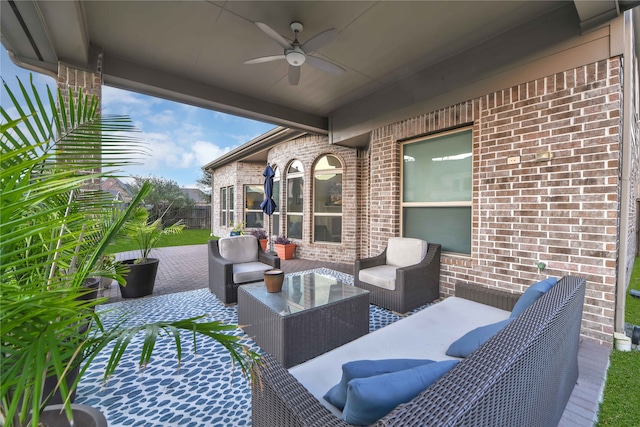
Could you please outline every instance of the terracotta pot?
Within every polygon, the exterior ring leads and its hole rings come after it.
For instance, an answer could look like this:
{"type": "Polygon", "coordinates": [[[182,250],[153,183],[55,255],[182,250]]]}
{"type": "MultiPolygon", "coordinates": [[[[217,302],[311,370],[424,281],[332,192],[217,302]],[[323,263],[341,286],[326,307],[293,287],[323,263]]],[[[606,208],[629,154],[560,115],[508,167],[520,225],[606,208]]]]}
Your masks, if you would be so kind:
{"type": "Polygon", "coordinates": [[[272,293],[281,292],[284,278],[284,272],[281,270],[269,270],[264,272],[264,279],[267,291],[268,292],[272,293]]]}
{"type": "Polygon", "coordinates": [[[263,251],[265,252],[267,251],[267,247],[268,239],[260,239],[259,241],[263,251]]]}
{"type": "Polygon", "coordinates": [[[285,260],[292,259],[294,256],[295,249],[296,245],[292,243],[287,245],[279,244],[275,244],[276,250],[278,257],[285,260]]]}

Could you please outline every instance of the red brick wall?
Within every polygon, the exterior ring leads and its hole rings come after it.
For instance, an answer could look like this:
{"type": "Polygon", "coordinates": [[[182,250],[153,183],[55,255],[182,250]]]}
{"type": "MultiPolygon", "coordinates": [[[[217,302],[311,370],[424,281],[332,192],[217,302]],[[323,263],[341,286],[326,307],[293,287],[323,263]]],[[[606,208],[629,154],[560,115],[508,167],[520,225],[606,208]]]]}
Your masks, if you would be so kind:
{"type": "Polygon", "coordinates": [[[369,246],[361,251],[376,255],[383,249],[388,238],[400,234],[400,141],[466,124],[473,125],[473,177],[472,252],[470,257],[442,255],[441,292],[451,296],[455,281],[466,281],[521,292],[531,283],[548,276],[579,275],[588,279],[583,320],[583,335],[606,343],[612,341],[618,241],[619,189],[621,84],[620,80],[621,64],[617,57],[502,90],[473,100],[377,129],[372,134],[369,177],[361,180],[361,191],[368,196],[360,201],[361,209],[370,204],[369,246]],[[548,151],[553,153],[552,161],[535,162],[535,154],[548,151]],[[521,164],[507,165],[509,156],[521,156],[521,164]],[[535,263],[543,260],[548,267],[539,275],[535,263]]]}

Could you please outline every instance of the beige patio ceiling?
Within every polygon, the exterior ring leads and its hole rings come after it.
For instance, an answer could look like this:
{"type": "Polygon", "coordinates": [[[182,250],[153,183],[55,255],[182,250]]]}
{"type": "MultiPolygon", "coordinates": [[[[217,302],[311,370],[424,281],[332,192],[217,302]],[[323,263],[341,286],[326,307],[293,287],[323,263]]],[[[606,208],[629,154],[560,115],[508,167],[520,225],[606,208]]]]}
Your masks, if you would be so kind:
{"type": "Polygon", "coordinates": [[[465,83],[471,72],[475,75],[509,65],[515,49],[533,54],[544,47],[549,37],[570,37],[613,16],[629,6],[629,2],[607,1],[411,1],[341,1],[323,2],[301,1],[67,1],[1,0],[1,41],[21,64],[56,72],[58,60],[84,68],[95,67],[95,53],[102,50],[104,84],[304,130],[329,134],[332,141],[356,145],[373,126],[395,119],[395,115],[438,94],[438,87],[465,83]],[[251,58],[282,53],[282,49],[255,25],[255,21],[266,23],[284,37],[291,40],[290,22],[299,21],[305,25],[299,39],[302,43],[317,33],[334,27],[338,32],[337,39],[314,54],[340,65],[346,72],[338,77],[303,64],[299,85],[288,84],[286,60],[248,66],[242,62],[251,58]],[[510,48],[505,48],[495,40],[503,40],[510,48]],[[554,32],[547,31],[545,25],[554,25],[554,32]],[[450,67],[461,70],[451,76],[450,67]]]}

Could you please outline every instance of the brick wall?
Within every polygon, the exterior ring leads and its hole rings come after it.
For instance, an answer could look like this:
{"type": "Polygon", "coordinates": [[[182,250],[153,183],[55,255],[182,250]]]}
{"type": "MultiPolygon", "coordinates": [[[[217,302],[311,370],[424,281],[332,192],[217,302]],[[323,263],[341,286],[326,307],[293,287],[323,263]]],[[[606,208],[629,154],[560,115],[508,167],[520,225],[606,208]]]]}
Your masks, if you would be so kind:
{"type": "MultiPolygon", "coordinates": [[[[284,206],[286,202],[286,170],[293,160],[298,160],[302,162],[304,170],[303,217],[303,229],[302,240],[295,240],[296,246],[296,257],[321,261],[334,262],[353,263],[356,258],[356,251],[358,228],[358,198],[356,182],[358,182],[359,164],[357,150],[345,147],[330,145],[326,136],[308,135],[279,145],[271,149],[268,156],[270,165],[280,167],[282,181],[280,194],[281,200],[276,202],[280,206],[284,206]],[[342,207],[342,244],[312,242],[313,215],[312,198],[313,168],[318,159],[327,154],[332,154],[341,160],[343,166],[342,207]]],[[[284,231],[286,226],[286,218],[281,208],[280,223],[280,230],[284,231]]]]}
{"type": "Polygon", "coordinates": [[[212,176],[212,232],[215,236],[222,237],[228,237],[233,227],[229,226],[221,226],[221,210],[220,189],[227,187],[234,187],[234,202],[233,206],[234,216],[234,223],[239,223],[244,221],[244,209],[245,205],[244,194],[244,185],[263,185],[264,181],[262,173],[267,164],[260,163],[237,162],[221,167],[215,170],[212,176]]]}
{"type": "Polygon", "coordinates": [[[521,292],[531,283],[547,276],[579,275],[588,279],[583,320],[583,335],[604,342],[612,342],[618,240],[619,190],[621,83],[621,66],[619,58],[612,58],[495,92],[473,100],[377,129],[372,132],[369,177],[361,180],[360,190],[366,195],[359,205],[370,205],[369,245],[361,251],[376,255],[383,249],[389,237],[400,235],[400,141],[467,124],[473,127],[473,176],[472,251],[470,258],[443,254],[441,288],[443,294],[451,295],[455,281],[469,281],[488,286],[521,292]],[[553,153],[552,161],[536,162],[535,154],[548,151],[553,153]],[[506,165],[509,156],[521,156],[521,164],[506,165]],[[548,265],[540,275],[535,265],[540,260],[548,265]]]}
{"type": "MultiPolygon", "coordinates": [[[[81,70],[64,64],[59,61],[58,65],[57,86],[66,106],[69,106],[69,89],[71,89],[74,95],[74,105],[77,105],[78,94],[81,92],[85,94],[96,96],[99,101],[98,108],[98,113],[101,112],[102,74],[102,54],[98,54],[96,61],[96,71],[81,70]]],[[[95,178],[91,183],[84,183],[85,188],[91,187],[98,190],[100,183],[100,179],[95,178]]],[[[69,111],[67,110],[67,117],[69,117],[69,111]]],[[[98,169],[92,172],[100,172],[98,169]]],[[[60,105],[58,102],[58,110],[60,105]]]]}
{"type": "MultiPolygon", "coordinates": [[[[280,208],[280,234],[285,234],[286,221],[285,210],[281,207],[286,206],[286,170],[293,160],[301,161],[304,169],[303,210],[303,236],[301,240],[293,240],[296,244],[296,257],[331,262],[353,263],[356,258],[357,235],[359,228],[357,202],[357,185],[359,172],[357,150],[344,147],[330,145],[326,136],[310,135],[280,144],[269,151],[268,158],[269,164],[280,169],[281,182],[280,189],[280,200],[275,200],[280,208]],[[342,243],[317,243],[312,241],[313,214],[312,199],[313,168],[317,160],[327,154],[333,154],[343,163],[342,226],[342,243]]],[[[264,178],[261,174],[266,164],[236,162],[214,170],[212,199],[213,207],[213,233],[221,237],[228,236],[232,228],[220,226],[220,188],[235,185],[235,209],[236,221],[240,221],[244,206],[244,184],[263,184],[264,178]]]]}

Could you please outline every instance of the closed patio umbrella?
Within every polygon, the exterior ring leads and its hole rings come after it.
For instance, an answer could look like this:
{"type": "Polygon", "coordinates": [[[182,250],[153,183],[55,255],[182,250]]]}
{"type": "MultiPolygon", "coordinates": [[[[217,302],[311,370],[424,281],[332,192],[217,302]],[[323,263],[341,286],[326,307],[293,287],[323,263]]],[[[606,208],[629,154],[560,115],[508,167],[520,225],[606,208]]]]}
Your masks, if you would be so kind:
{"type": "MultiPolygon", "coordinates": [[[[265,178],[264,185],[264,195],[265,199],[261,202],[260,206],[262,210],[267,216],[271,217],[277,206],[275,202],[272,198],[273,194],[273,179],[275,174],[273,170],[268,163],[262,174],[265,178]]],[[[269,217],[268,237],[269,235],[269,250],[272,251],[273,249],[272,245],[271,228],[271,220],[269,217]]]]}

